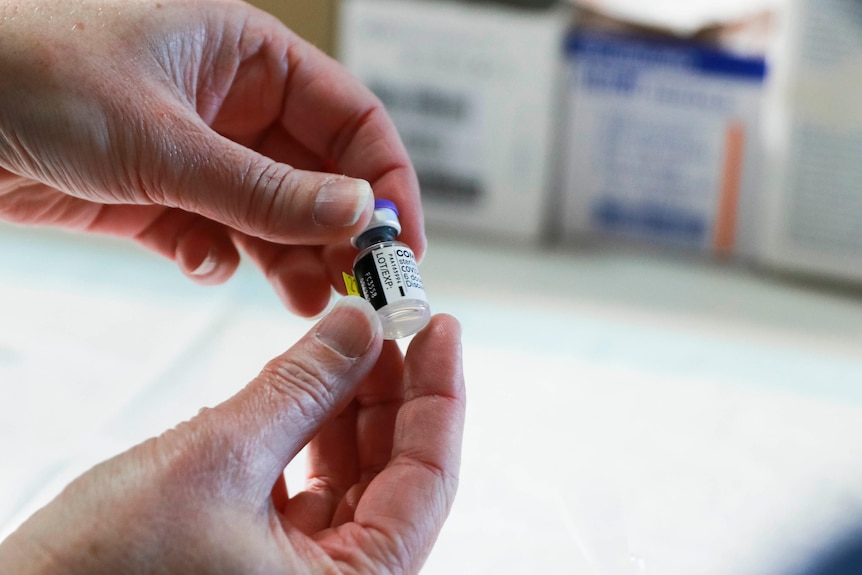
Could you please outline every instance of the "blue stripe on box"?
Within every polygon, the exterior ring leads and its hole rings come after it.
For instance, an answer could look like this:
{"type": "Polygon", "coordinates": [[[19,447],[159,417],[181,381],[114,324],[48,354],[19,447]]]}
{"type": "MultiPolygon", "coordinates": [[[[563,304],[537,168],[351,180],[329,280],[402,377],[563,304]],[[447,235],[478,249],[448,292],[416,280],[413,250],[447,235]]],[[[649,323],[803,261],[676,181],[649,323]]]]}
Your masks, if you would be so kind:
{"type": "Polygon", "coordinates": [[[634,234],[656,238],[697,243],[703,240],[707,230],[704,218],[694,213],[665,206],[646,203],[639,205],[626,205],[612,199],[602,199],[595,203],[592,210],[593,221],[601,230],[634,234]]]}
{"type": "Polygon", "coordinates": [[[761,57],[743,57],[685,40],[678,41],[650,39],[645,37],[606,33],[575,31],[566,36],[565,53],[583,60],[610,60],[643,66],[665,67],[683,69],[704,74],[729,77],[741,80],[763,81],[767,72],[766,60],[761,57]]]}

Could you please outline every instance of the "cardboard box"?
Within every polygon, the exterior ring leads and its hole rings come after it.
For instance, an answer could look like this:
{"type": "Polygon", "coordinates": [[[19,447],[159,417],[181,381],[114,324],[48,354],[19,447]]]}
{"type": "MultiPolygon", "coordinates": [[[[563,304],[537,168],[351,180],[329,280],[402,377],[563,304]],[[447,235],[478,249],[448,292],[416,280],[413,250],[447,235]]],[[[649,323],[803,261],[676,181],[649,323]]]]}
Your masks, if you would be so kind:
{"type": "Polygon", "coordinates": [[[344,0],[341,10],[339,52],[342,62],[381,98],[398,128],[420,177],[427,227],[469,234],[478,234],[532,241],[544,233],[554,155],[553,148],[562,65],[562,43],[571,19],[572,7],[565,5],[539,9],[518,8],[491,3],[471,3],[431,0],[344,0]]]}
{"type": "Polygon", "coordinates": [[[699,40],[686,40],[646,30],[614,26],[593,26],[587,20],[572,31],[565,46],[569,74],[565,107],[568,115],[561,172],[562,189],[561,226],[565,238],[613,236],[734,255],[754,254],[760,205],[761,151],[760,114],[766,68],[763,56],[740,56],[699,40]]]}
{"type": "Polygon", "coordinates": [[[771,55],[771,75],[767,92],[765,145],[767,161],[765,193],[765,216],[761,231],[761,262],[777,269],[858,281],[862,281],[862,3],[854,0],[790,0],[781,15],[777,35],[771,55]]]}
{"type": "MultiPolygon", "coordinates": [[[[761,267],[833,280],[862,282],[862,4],[855,0],[759,0],[758,9],[770,9],[742,20],[696,30],[707,20],[695,18],[685,21],[690,39],[669,41],[667,31],[651,26],[657,18],[642,18],[634,25],[593,13],[569,39],[568,144],[564,173],[563,226],[567,237],[618,235],[745,256],[761,267]]],[[[601,7],[625,7],[638,15],[646,5],[615,0],[579,0],[601,7]]],[[[711,10],[720,8],[719,2],[700,6],[711,10]]]]}
{"type": "Polygon", "coordinates": [[[249,3],[278,17],[293,31],[330,55],[335,53],[335,25],[338,0],[249,0],[249,3]]]}

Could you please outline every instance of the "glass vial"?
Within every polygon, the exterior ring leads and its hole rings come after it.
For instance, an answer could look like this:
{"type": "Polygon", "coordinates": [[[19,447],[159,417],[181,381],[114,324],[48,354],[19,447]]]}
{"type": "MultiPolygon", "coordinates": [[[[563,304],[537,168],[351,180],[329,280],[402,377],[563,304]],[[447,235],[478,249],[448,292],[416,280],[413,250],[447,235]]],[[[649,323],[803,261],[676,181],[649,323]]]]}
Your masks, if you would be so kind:
{"type": "Polygon", "coordinates": [[[354,274],[360,294],[377,310],[382,322],[384,339],[396,339],[415,334],[429,323],[431,314],[415,255],[411,248],[402,242],[395,240],[401,231],[397,207],[393,202],[386,200],[376,200],[372,220],[364,231],[352,240],[353,245],[360,251],[354,262],[354,274]]]}

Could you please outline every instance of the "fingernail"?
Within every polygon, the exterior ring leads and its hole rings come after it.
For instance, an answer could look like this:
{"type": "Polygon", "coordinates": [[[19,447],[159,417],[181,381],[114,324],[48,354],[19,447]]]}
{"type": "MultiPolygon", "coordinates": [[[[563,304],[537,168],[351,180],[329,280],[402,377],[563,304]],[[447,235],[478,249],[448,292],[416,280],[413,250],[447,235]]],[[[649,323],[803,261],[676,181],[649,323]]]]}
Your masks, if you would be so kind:
{"type": "Polygon", "coordinates": [[[317,224],[329,227],[347,227],[356,224],[362,214],[373,199],[372,191],[369,183],[363,180],[345,177],[322,186],[317,193],[313,214],[313,218],[317,224]]]}
{"type": "Polygon", "coordinates": [[[215,249],[211,248],[208,252],[207,255],[198,267],[190,273],[191,275],[200,277],[205,276],[214,271],[218,263],[217,255],[215,249]]]}
{"type": "Polygon", "coordinates": [[[381,328],[380,322],[375,310],[367,301],[355,296],[350,296],[340,300],[326,318],[319,323],[316,335],[317,339],[343,356],[350,358],[356,358],[365,353],[381,328]]]}

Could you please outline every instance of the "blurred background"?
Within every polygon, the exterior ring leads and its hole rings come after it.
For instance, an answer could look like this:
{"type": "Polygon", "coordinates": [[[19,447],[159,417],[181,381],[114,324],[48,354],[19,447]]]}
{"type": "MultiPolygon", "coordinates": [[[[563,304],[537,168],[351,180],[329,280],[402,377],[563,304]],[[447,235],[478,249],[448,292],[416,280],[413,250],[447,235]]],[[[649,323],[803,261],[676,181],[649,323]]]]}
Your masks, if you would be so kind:
{"type": "MultiPolygon", "coordinates": [[[[421,268],[433,311],[452,313],[462,320],[469,405],[459,497],[424,574],[797,574],[862,523],[862,138],[862,4],[854,0],[662,1],[641,4],[630,0],[473,2],[448,0],[256,0],[262,7],[339,60],[380,96],[398,126],[421,178],[430,246],[421,268]]],[[[285,312],[263,279],[248,264],[224,287],[192,286],[171,264],[124,242],[0,225],[0,536],[5,535],[85,469],[231,395],[312,325],[285,312]]],[[[302,460],[289,469],[289,483],[301,486],[302,460]]]]}

